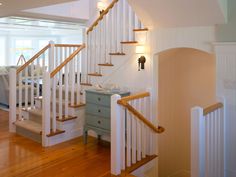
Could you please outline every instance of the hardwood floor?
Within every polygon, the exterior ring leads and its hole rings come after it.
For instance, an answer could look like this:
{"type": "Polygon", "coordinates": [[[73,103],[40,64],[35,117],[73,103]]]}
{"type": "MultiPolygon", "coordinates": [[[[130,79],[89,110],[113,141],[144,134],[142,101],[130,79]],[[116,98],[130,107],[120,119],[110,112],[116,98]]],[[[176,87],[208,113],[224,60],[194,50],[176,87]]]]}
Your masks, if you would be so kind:
{"type": "Polygon", "coordinates": [[[108,176],[110,169],[110,148],[108,144],[102,143],[98,143],[96,139],[89,137],[87,145],[83,145],[82,138],[78,138],[52,147],[46,148],[41,147],[41,145],[35,142],[21,136],[8,132],[8,112],[2,111],[0,109],[0,177],[32,177],[30,176],[39,177],[97,177],[108,176]]]}

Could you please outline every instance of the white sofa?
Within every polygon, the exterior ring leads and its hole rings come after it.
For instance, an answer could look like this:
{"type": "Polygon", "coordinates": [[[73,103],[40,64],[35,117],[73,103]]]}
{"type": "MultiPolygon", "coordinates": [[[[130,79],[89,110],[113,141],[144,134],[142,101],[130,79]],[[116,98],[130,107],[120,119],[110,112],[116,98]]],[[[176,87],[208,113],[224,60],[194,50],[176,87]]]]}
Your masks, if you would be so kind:
{"type": "MultiPolygon", "coordinates": [[[[14,68],[16,69],[19,67],[15,66],[0,66],[0,105],[5,107],[9,107],[9,72],[10,68],[14,68]]],[[[25,96],[24,91],[25,89],[22,89],[22,102],[24,105],[24,94],[25,96]]],[[[31,89],[28,89],[28,98],[30,98],[31,93],[31,89]]],[[[19,93],[17,90],[17,105],[19,102],[18,103],[19,93]]],[[[29,87],[31,86],[26,86],[29,87]]],[[[17,89],[18,91],[18,86],[17,89]]]]}

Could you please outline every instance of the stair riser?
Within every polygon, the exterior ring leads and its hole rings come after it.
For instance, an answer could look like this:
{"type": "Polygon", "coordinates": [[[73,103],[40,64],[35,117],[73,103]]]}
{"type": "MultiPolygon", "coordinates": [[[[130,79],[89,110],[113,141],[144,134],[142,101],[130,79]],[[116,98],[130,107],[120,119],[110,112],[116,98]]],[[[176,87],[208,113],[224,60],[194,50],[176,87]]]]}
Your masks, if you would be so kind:
{"type": "Polygon", "coordinates": [[[17,126],[16,127],[16,133],[20,135],[30,139],[39,143],[43,142],[42,141],[42,136],[40,134],[36,133],[33,132],[21,127],[17,126]]]}

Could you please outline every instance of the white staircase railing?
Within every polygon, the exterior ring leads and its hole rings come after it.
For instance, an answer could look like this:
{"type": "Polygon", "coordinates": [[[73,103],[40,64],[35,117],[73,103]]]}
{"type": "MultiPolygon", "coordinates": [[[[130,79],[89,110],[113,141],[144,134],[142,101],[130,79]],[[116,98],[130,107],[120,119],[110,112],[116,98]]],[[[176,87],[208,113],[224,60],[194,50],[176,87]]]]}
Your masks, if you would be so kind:
{"type": "Polygon", "coordinates": [[[136,43],[135,38],[134,29],[142,29],[143,26],[137,16],[128,3],[127,0],[113,0],[112,2],[91,26],[87,31],[86,43],[87,49],[87,59],[83,65],[87,65],[87,69],[83,70],[82,77],[82,82],[87,83],[91,83],[91,77],[98,76],[96,77],[102,76],[101,69],[101,64],[112,64],[112,55],[124,55],[123,48],[123,44],[129,42],[136,43]]]}
{"type": "Polygon", "coordinates": [[[57,132],[57,119],[61,120],[68,117],[68,106],[75,107],[79,105],[82,99],[80,95],[81,91],[80,83],[81,63],[81,59],[82,55],[80,51],[85,47],[84,45],[70,44],[55,44],[52,41],[40,51],[22,66],[16,70],[12,68],[9,75],[10,93],[10,119],[9,123],[10,131],[15,131],[14,122],[27,118],[23,115],[23,111],[37,108],[35,104],[36,100],[43,99],[42,110],[43,114],[42,127],[42,142],[45,147],[48,143],[47,138],[50,133],[52,134],[57,132]]]}
{"type": "Polygon", "coordinates": [[[192,108],[191,113],[191,177],[224,177],[224,140],[225,132],[224,134],[225,128],[224,130],[225,122],[225,110],[224,106],[225,106],[223,99],[222,102],[215,104],[204,109],[200,107],[196,107],[192,108]]]}
{"type": "Polygon", "coordinates": [[[165,130],[161,127],[155,126],[154,120],[151,115],[150,96],[148,92],[143,94],[134,95],[122,98],[118,95],[113,95],[111,99],[111,157],[111,173],[114,175],[119,175],[128,168],[145,158],[154,159],[150,157],[156,157],[157,147],[156,141],[157,133],[161,133],[165,130]]]}
{"type": "Polygon", "coordinates": [[[9,75],[9,100],[10,116],[9,123],[10,131],[15,131],[13,123],[14,124],[17,120],[21,120],[23,117],[22,112],[24,107],[25,111],[26,110],[30,108],[34,109],[35,105],[35,98],[40,96],[41,92],[41,88],[40,87],[42,80],[42,75],[48,68],[48,64],[47,66],[49,55],[50,55],[49,48],[51,52],[52,51],[51,46],[52,48],[52,43],[51,43],[47,45],[41,50],[36,54],[28,61],[23,65],[16,70],[17,69],[11,69],[9,75]],[[17,108],[18,105],[18,110],[17,108]]]}

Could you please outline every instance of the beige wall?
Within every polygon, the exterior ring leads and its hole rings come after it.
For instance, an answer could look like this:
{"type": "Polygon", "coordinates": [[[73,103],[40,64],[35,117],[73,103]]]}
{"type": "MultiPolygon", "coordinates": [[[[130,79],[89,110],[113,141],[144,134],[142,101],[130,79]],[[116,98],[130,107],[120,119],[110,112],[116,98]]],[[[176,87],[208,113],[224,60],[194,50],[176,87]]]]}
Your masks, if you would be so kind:
{"type": "Polygon", "coordinates": [[[215,60],[214,56],[192,49],[183,48],[179,49],[174,49],[158,54],[159,69],[158,82],[159,88],[158,93],[159,97],[158,102],[158,119],[160,124],[166,128],[166,132],[159,136],[159,177],[178,176],[188,176],[188,172],[190,171],[190,111],[191,107],[198,105],[199,106],[206,106],[215,102],[215,60]]]}

